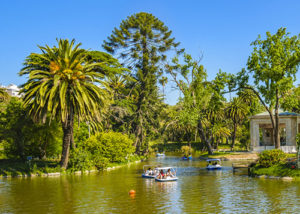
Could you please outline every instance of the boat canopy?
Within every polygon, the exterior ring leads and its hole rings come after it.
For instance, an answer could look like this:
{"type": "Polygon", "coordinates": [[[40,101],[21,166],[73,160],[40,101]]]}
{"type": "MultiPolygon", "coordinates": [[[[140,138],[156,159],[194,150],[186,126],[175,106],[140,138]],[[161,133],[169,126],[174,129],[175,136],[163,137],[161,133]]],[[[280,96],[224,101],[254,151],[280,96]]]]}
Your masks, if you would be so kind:
{"type": "Polygon", "coordinates": [[[156,165],[145,165],[144,164],[143,169],[148,168],[153,168],[157,169],[159,167],[156,165]]]}
{"type": "Polygon", "coordinates": [[[207,162],[212,161],[222,161],[219,159],[208,159],[206,160],[207,162]]]}
{"type": "Polygon", "coordinates": [[[175,169],[175,167],[157,167],[158,170],[162,170],[175,169]]]}

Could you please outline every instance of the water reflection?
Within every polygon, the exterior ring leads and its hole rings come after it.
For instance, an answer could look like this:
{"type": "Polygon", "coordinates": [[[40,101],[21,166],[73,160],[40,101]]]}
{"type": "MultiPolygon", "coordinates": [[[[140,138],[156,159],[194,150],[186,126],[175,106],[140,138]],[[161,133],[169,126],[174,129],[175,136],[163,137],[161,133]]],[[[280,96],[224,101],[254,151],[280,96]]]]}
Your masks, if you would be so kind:
{"type": "Polygon", "coordinates": [[[239,175],[234,175],[230,167],[232,163],[224,162],[224,169],[220,171],[209,171],[205,170],[206,162],[195,159],[191,161],[183,161],[178,157],[167,156],[163,158],[155,158],[144,163],[131,165],[111,171],[79,176],[65,176],[53,178],[40,178],[6,179],[0,180],[0,213],[300,213],[300,201],[299,197],[300,189],[300,182],[286,182],[278,180],[262,180],[239,175]],[[157,182],[153,179],[141,179],[142,168],[143,164],[158,164],[176,167],[179,180],[175,182],[157,182]],[[127,193],[132,189],[136,191],[135,196],[127,193]]]}

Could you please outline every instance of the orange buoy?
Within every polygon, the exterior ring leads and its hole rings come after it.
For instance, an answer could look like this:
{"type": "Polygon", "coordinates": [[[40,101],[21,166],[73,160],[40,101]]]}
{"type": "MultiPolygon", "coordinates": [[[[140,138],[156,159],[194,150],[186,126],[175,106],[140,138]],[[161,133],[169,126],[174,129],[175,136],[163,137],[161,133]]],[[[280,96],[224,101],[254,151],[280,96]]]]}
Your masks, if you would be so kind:
{"type": "Polygon", "coordinates": [[[129,195],[133,195],[137,192],[134,190],[130,190],[129,193],[129,195]]]}

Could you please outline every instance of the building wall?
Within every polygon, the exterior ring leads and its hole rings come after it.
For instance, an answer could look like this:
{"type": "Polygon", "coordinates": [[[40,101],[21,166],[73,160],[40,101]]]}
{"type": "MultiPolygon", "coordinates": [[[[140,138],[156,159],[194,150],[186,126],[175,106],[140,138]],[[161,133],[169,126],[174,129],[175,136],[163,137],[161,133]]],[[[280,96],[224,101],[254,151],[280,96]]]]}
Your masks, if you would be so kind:
{"type": "MultiPolygon", "coordinates": [[[[296,136],[298,129],[297,127],[300,122],[300,117],[280,117],[280,121],[279,119],[280,124],[285,124],[286,132],[286,147],[287,151],[286,152],[294,151],[296,147],[296,136]]],[[[251,145],[250,147],[252,151],[260,151],[266,149],[270,149],[274,147],[275,146],[268,146],[268,148],[264,146],[260,146],[259,143],[260,138],[259,131],[259,125],[262,124],[271,124],[270,118],[268,117],[262,117],[258,118],[251,118],[250,123],[250,135],[251,145]]]]}

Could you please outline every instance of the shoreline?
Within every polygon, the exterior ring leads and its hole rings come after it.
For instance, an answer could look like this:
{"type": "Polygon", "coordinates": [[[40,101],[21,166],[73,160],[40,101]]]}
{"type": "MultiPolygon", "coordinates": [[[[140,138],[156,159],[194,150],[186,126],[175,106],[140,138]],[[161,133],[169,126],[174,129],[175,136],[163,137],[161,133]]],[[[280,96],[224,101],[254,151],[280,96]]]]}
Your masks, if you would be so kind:
{"type": "Polygon", "coordinates": [[[232,152],[225,154],[207,155],[200,156],[200,159],[205,160],[209,159],[210,158],[218,158],[222,160],[223,161],[246,160],[251,160],[253,161],[258,160],[258,156],[257,153],[249,152],[232,152]]]}
{"type": "Polygon", "coordinates": [[[252,176],[252,177],[260,179],[266,179],[275,180],[290,181],[296,181],[300,179],[300,178],[298,179],[297,177],[283,176],[284,177],[279,176],[275,176],[261,175],[256,175],[252,176]]]}
{"type": "Polygon", "coordinates": [[[67,171],[61,172],[41,173],[43,174],[35,173],[26,174],[18,175],[0,175],[0,179],[3,178],[23,178],[42,177],[57,177],[65,175],[77,175],[90,174],[99,172],[104,171],[109,171],[113,170],[126,166],[128,166],[132,164],[136,164],[142,162],[142,160],[138,160],[136,161],[135,161],[118,165],[109,167],[99,170],[95,169],[89,170],[80,171],[68,172],[67,171]]]}

